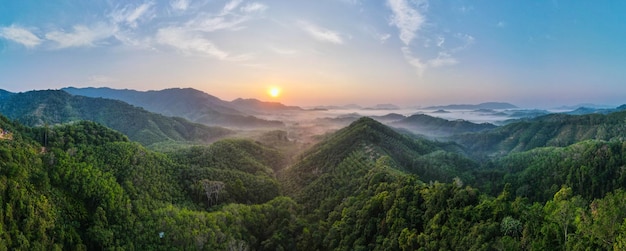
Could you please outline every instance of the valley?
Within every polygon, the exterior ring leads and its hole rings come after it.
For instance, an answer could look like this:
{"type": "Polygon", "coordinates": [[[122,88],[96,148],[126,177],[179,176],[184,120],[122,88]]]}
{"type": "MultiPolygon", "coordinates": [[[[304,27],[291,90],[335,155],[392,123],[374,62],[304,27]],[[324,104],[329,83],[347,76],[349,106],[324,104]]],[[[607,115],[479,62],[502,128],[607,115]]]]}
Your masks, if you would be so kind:
{"type": "Polygon", "coordinates": [[[551,113],[519,108],[511,109],[436,107],[429,110],[390,108],[302,108],[255,100],[238,100],[234,104],[196,90],[183,89],[143,92],[129,90],[65,88],[73,92],[88,91],[89,97],[58,90],[6,93],[0,96],[0,127],[4,134],[0,143],[0,249],[57,250],[483,250],[547,250],[572,249],[619,250],[626,247],[626,207],[620,202],[626,199],[626,131],[624,107],[588,109],[586,114],[551,113]],[[156,96],[168,97],[166,105],[148,102],[156,96]],[[242,118],[253,122],[248,126],[234,125],[242,118]]]}

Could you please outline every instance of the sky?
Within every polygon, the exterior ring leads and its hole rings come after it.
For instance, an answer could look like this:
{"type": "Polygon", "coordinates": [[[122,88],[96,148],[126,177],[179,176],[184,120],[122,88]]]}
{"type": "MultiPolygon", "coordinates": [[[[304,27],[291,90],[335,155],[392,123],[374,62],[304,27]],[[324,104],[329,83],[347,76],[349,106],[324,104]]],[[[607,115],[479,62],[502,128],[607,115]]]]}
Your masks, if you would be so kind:
{"type": "Polygon", "coordinates": [[[617,105],[626,104],[626,14],[626,1],[552,1],[376,0],[164,0],[142,1],[110,0],[61,0],[49,1],[27,0],[0,0],[0,89],[16,92],[67,87],[108,87],[120,89],[151,90],[189,86],[226,100],[250,98],[302,106],[356,104],[367,105],[391,103],[403,106],[420,106],[450,104],[472,104],[491,101],[508,102],[522,107],[535,108],[586,103],[617,105]],[[281,94],[273,98],[267,93],[270,87],[281,88],[281,94]]]}

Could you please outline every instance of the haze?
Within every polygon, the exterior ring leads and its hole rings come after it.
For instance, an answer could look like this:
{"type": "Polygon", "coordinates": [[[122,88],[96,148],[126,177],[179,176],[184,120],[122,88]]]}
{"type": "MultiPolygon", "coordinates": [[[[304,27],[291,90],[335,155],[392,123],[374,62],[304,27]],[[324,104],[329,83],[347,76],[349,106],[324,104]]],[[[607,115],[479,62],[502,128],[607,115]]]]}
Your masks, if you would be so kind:
{"type": "Polygon", "coordinates": [[[364,105],[391,103],[402,105],[428,105],[493,101],[509,102],[524,107],[548,107],[586,103],[621,105],[625,96],[626,28],[623,24],[626,2],[562,1],[413,1],[399,0],[377,1],[345,0],[303,1],[194,0],[156,1],[31,1],[3,1],[0,5],[0,88],[15,92],[66,87],[106,86],[120,89],[152,90],[176,87],[192,87],[227,100],[240,97],[262,99],[303,106],[357,103],[364,105]],[[267,95],[270,87],[280,88],[281,94],[274,98],[267,95]]]}

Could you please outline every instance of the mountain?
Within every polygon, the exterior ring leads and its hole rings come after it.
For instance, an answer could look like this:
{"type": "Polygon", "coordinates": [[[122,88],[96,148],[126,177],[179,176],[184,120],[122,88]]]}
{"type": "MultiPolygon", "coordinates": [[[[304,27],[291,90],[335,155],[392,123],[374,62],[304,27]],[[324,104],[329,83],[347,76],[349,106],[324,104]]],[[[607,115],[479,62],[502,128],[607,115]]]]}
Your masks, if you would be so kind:
{"type": "Polygon", "coordinates": [[[437,110],[441,109],[456,110],[466,110],[489,109],[514,109],[518,108],[518,107],[509,103],[497,102],[485,102],[487,103],[482,103],[474,105],[472,104],[456,104],[441,106],[433,106],[424,108],[422,109],[429,110],[437,110]]]}
{"type": "Polygon", "coordinates": [[[268,114],[280,112],[291,111],[303,111],[303,109],[299,107],[295,106],[287,106],[277,102],[266,102],[255,99],[245,99],[239,98],[229,102],[233,107],[241,111],[243,111],[249,114],[268,114]]]}
{"type": "Polygon", "coordinates": [[[256,127],[281,127],[285,125],[282,122],[265,120],[257,118],[239,110],[231,103],[200,91],[190,88],[175,88],[156,91],[149,91],[123,90],[104,88],[79,88],[69,87],[61,89],[71,94],[92,97],[99,97],[120,100],[136,106],[142,107],[149,111],[169,116],[183,117],[191,121],[208,125],[213,125],[231,127],[251,128],[256,127]]]}
{"type": "Polygon", "coordinates": [[[190,122],[184,118],[169,117],[149,112],[145,110],[117,100],[71,95],[64,91],[54,90],[34,91],[13,94],[0,99],[0,113],[10,118],[29,126],[55,125],[82,120],[87,120],[97,122],[126,134],[132,140],[137,141],[145,145],[150,145],[158,142],[169,141],[189,141],[206,143],[217,139],[231,133],[231,131],[223,128],[213,127],[190,122]]]}
{"type": "Polygon", "coordinates": [[[423,114],[415,114],[401,120],[393,122],[390,125],[401,128],[405,128],[415,133],[436,137],[443,137],[458,134],[483,131],[494,129],[497,126],[487,123],[477,124],[463,120],[457,120],[451,121],[444,119],[430,116],[423,114]]]}
{"type": "Polygon", "coordinates": [[[585,107],[580,107],[575,110],[569,112],[565,112],[565,114],[574,115],[581,115],[598,113],[599,114],[607,114],[615,112],[622,111],[626,110],[626,105],[623,105],[616,108],[605,108],[585,107]]]}
{"type": "Polygon", "coordinates": [[[624,140],[624,135],[626,135],[626,128],[623,124],[626,119],[626,111],[607,114],[569,115],[565,114],[551,114],[524,121],[515,122],[489,131],[463,135],[457,135],[451,138],[460,144],[467,146],[470,151],[489,154],[505,154],[512,151],[517,152],[530,150],[539,147],[553,146],[562,147],[567,146],[582,141],[591,139],[604,140],[624,140]]]}
{"type": "Polygon", "coordinates": [[[365,110],[397,110],[401,108],[397,106],[392,104],[378,104],[373,107],[362,108],[365,110]]]}
{"type": "MultiPolygon", "coordinates": [[[[377,121],[367,117],[362,117],[346,127],[336,132],[304,153],[296,164],[286,171],[285,178],[288,187],[286,191],[297,194],[306,194],[307,189],[315,189],[310,186],[323,185],[324,177],[335,174],[335,172],[347,172],[347,170],[340,170],[346,161],[356,161],[363,170],[351,170],[349,175],[354,175],[358,176],[358,172],[367,171],[380,157],[389,156],[391,165],[400,170],[419,175],[424,180],[450,180],[456,175],[460,175],[460,171],[454,169],[458,166],[451,167],[449,162],[465,162],[461,156],[443,154],[449,149],[456,149],[453,145],[438,143],[422,139],[412,138],[399,133],[377,121]]],[[[473,165],[459,165],[460,168],[468,168],[473,165]]]]}

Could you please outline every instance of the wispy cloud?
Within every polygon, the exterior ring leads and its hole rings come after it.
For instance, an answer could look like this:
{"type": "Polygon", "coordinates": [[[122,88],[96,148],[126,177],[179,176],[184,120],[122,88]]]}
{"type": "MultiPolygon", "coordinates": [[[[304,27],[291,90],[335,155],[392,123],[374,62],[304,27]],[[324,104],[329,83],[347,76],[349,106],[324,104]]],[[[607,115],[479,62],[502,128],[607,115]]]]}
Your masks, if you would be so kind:
{"type": "Polygon", "coordinates": [[[56,31],[48,32],[45,36],[46,39],[53,41],[57,43],[59,49],[71,47],[88,47],[95,46],[96,42],[107,38],[113,36],[117,29],[116,27],[104,24],[99,24],[92,27],[88,27],[83,25],[78,25],[74,26],[72,32],[56,31]]]}
{"type": "Polygon", "coordinates": [[[170,2],[170,5],[173,9],[178,10],[184,11],[188,9],[189,5],[190,2],[187,0],[174,0],[170,2]]]}
{"type": "Polygon", "coordinates": [[[225,15],[231,12],[239,6],[243,1],[241,0],[232,0],[229,2],[223,7],[221,15],[225,15]]]}
{"type": "Polygon", "coordinates": [[[241,12],[246,13],[261,12],[265,11],[268,7],[261,3],[256,2],[252,3],[249,3],[242,7],[240,9],[241,12]]]}
{"type": "Polygon", "coordinates": [[[127,6],[120,10],[114,11],[111,15],[113,22],[117,24],[119,23],[123,23],[127,25],[132,28],[136,28],[138,20],[142,19],[149,13],[153,3],[149,2],[140,5],[134,8],[127,6]]]}
{"type": "Polygon", "coordinates": [[[454,58],[449,54],[445,52],[440,52],[437,57],[437,58],[429,60],[428,62],[428,66],[433,67],[437,67],[450,66],[458,64],[458,59],[454,58]]]}
{"type": "Polygon", "coordinates": [[[203,14],[205,15],[200,15],[186,24],[187,27],[190,27],[196,30],[207,32],[211,32],[221,30],[239,30],[243,28],[242,24],[250,19],[249,17],[245,16],[238,16],[234,18],[229,18],[222,16],[215,16],[207,14],[203,14]]]}
{"type": "MultiPolygon", "coordinates": [[[[399,29],[400,33],[399,38],[407,47],[410,43],[416,36],[417,31],[423,26],[425,22],[425,18],[423,14],[417,9],[412,7],[410,3],[406,0],[388,0],[387,3],[392,11],[393,15],[391,16],[390,25],[394,25],[399,29]]],[[[418,7],[422,8],[426,8],[427,4],[424,2],[419,2],[418,7]]]]}
{"type": "Polygon", "coordinates": [[[410,48],[406,47],[402,47],[401,50],[406,61],[417,70],[417,75],[421,77],[426,69],[427,65],[421,61],[418,57],[414,56],[410,48]]]}
{"type": "Polygon", "coordinates": [[[314,24],[304,21],[299,21],[298,24],[302,30],[306,32],[315,39],[319,41],[332,43],[337,44],[343,44],[343,40],[339,33],[325,28],[320,27],[314,24]]]}
{"type": "Polygon", "coordinates": [[[163,44],[171,46],[180,50],[185,53],[192,54],[200,53],[214,57],[223,60],[227,59],[229,57],[228,53],[220,49],[210,41],[200,35],[178,27],[166,27],[158,30],[156,37],[157,42],[163,44]]]}
{"type": "Polygon", "coordinates": [[[33,48],[37,46],[43,42],[39,37],[34,34],[28,29],[13,25],[8,27],[4,27],[0,28],[0,37],[19,43],[23,45],[28,48],[33,48]]]}

